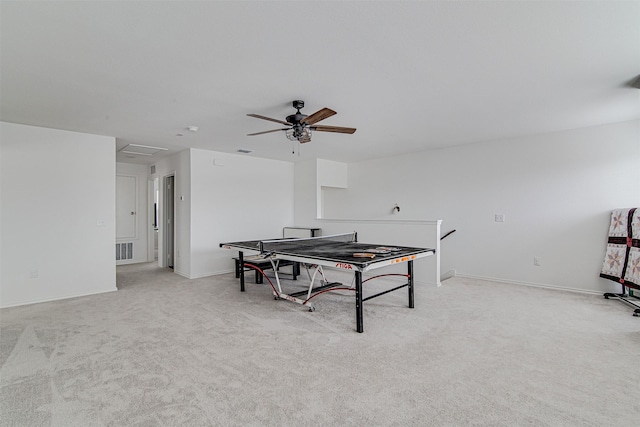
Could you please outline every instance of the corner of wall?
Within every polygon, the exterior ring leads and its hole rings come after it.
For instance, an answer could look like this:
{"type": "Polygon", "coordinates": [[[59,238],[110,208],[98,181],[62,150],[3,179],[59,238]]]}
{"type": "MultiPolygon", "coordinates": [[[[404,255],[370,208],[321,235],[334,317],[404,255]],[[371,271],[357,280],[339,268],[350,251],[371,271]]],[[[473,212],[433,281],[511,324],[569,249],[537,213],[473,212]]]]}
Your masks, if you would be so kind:
{"type": "Polygon", "coordinates": [[[342,189],[348,188],[348,164],[340,162],[332,161],[321,159],[316,159],[316,183],[315,187],[316,199],[316,218],[319,219],[324,218],[325,214],[324,209],[324,204],[323,189],[327,188],[342,189]]]}

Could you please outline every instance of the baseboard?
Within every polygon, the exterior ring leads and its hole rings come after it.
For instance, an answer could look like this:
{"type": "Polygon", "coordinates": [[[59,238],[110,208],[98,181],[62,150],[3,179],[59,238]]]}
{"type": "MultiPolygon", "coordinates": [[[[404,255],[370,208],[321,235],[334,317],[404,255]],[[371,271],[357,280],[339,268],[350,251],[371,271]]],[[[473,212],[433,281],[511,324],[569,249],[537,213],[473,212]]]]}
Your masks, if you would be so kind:
{"type": "Polygon", "coordinates": [[[7,305],[0,305],[0,309],[23,306],[43,303],[64,300],[75,298],[90,296],[95,295],[118,291],[115,286],[113,289],[83,294],[72,295],[68,296],[64,296],[46,299],[31,301],[7,305]]]}
{"type": "Polygon", "coordinates": [[[189,275],[176,269],[174,266],[173,272],[178,275],[185,278],[190,279],[194,279],[194,277],[192,277],[189,275]]]}
{"type": "Polygon", "coordinates": [[[440,282],[441,280],[441,282],[456,276],[457,274],[455,269],[452,269],[443,274],[441,274],[440,282]]]}
{"type": "Polygon", "coordinates": [[[190,276],[185,275],[178,272],[175,273],[178,274],[184,277],[191,279],[197,279],[225,274],[231,273],[234,272],[234,269],[225,269],[225,270],[203,273],[198,275],[190,276]]]}
{"type": "Polygon", "coordinates": [[[462,278],[467,278],[481,280],[491,281],[496,282],[516,285],[533,287],[578,293],[596,295],[602,295],[604,291],[601,292],[582,289],[547,284],[519,281],[510,280],[498,278],[479,276],[459,273],[455,276],[462,278]]]}

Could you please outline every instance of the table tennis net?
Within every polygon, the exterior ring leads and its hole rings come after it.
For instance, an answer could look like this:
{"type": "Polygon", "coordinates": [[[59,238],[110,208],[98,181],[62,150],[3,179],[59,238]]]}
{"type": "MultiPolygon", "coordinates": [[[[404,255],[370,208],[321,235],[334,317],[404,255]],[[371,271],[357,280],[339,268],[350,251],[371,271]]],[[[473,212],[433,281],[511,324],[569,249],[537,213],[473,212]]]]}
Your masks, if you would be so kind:
{"type": "Polygon", "coordinates": [[[322,246],[330,246],[341,243],[351,243],[357,241],[357,232],[351,232],[348,233],[307,238],[293,238],[279,239],[260,241],[259,245],[261,253],[277,252],[281,252],[285,251],[294,252],[298,249],[315,248],[322,246]]]}

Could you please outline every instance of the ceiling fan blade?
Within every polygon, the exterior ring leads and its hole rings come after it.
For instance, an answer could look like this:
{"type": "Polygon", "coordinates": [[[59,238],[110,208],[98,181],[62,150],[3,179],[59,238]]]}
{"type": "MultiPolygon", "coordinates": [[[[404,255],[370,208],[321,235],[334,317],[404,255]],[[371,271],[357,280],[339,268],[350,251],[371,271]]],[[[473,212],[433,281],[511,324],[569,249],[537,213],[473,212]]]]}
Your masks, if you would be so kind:
{"type": "Polygon", "coordinates": [[[311,125],[327,118],[338,113],[328,108],[324,108],[312,114],[301,120],[301,123],[311,125]]]}
{"type": "Polygon", "coordinates": [[[247,116],[253,117],[278,123],[289,126],[290,124],[284,121],[277,119],[270,118],[265,116],[254,114],[247,114],[247,116]]]}
{"type": "Polygon", "coordinates": [[[253,136],[258,135],[275,132],[288,130],[288,128],[284,128],[282,129],[277,129],[265,131],[255,133],[247,134],[247,136],[253,136]]]}
{"type": "Polygon", "coordinates": [[[335,126],[325,126],[319,125],[317,126],[311,126],[311,130],[314,131],[329,132],[344,133],[351,134],[355,133],[356,129],[356,128],[341,127],[335,126]]]}

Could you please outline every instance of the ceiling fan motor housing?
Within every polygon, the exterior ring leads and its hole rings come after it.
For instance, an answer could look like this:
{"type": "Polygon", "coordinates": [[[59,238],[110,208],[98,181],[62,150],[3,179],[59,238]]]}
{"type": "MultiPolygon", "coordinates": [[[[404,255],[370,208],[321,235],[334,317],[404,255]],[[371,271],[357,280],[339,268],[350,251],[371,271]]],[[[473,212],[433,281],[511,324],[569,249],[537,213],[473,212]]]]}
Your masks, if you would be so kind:
{"type": "Polygon", "coordinates": [[[301,120],[308,116],[303,114],[302,114],[298,112],[298,113],[291,115],[287,116],[286,119],[287,122],[295,125],[299,124],[301,120]]]}
{"type": "Polygon", "coordinates": [[[287,122],[295,125],[300,123],[300,121],[304,119],[304,118],[308,116],[300,113],[300,109],[304,107],[304,101],[300,100],[295,100],[292,102],[292,106],[298,110],[296,114],[290,115],[285,118],[287,122]]]}

